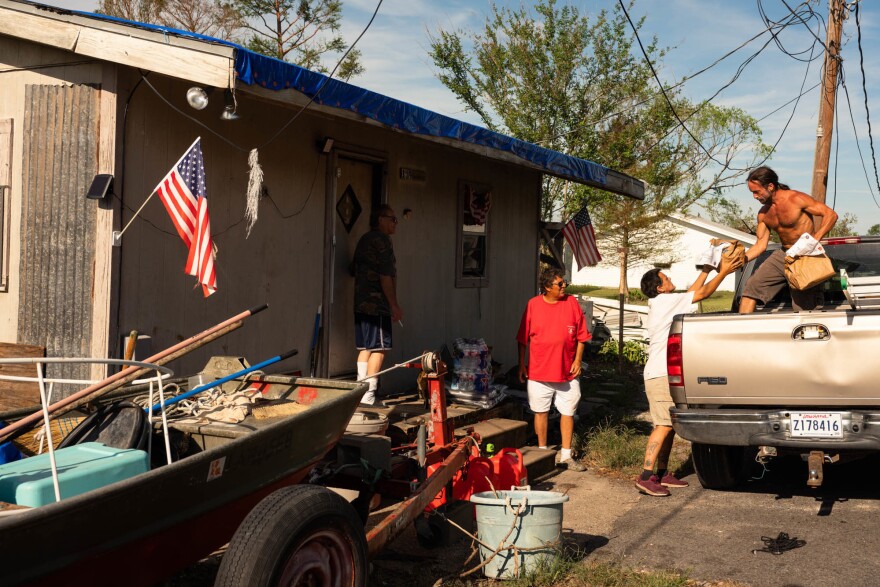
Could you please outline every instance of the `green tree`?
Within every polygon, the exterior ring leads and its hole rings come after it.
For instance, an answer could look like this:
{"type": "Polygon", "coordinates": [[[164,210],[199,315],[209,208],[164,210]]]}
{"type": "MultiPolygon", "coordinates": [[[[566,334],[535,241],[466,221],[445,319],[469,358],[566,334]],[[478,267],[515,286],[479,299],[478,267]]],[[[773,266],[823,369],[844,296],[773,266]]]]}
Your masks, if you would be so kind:
{"type": "Polygon", "coordinates": [[[836,224],[828,234],[829,237],[838,237],[858,235],[858,231],[855,225],[858,221],[857,216],[848,212],[838,217],[836,224]]]}
{"type": "Polygon", "coordinates": [[[751,208],[745,209],[737,202],[716,193],[702,201],[698,204],[701,209],[705,211],[710,220],[750,234],[755,235],[757,224],[757,213],[751,208]]]}
{"type": "Polygon", "coordinates": [[[867,233],[867,235],[874,236],[880,236],[880,224],[875,224],[870,227],[867,233]]]}
{"type": "Polygon", "coordinates": [[[101,0],[96,12],[130,20],[167,26],[227,40],[235,40],[237,31],[242,27],[241,18],[235,9],[227,2],[220,0],[101,0]]]}
{"type": "MultiPolygon", "coordinates": [[[[347,48],[346,42],[339,33],[342,16],[342,0],[233,0],[233,4],[244,19],[244,27],[250,35],[246,43],[250,50],[292,62],[303,67],[326,73],[330,70],[321,60],[326,55],[343,55],[347,48]]],[[[339,78],[347,80],[363,72],[359,50],[352,50],[341,63],[337,74],[339,78]]]]}
{"type": "MultiPolygon", "coordinates": [[[[672,242],[659,221],[701,200],[708,192],[728,187],[743,171],[729,169],[731,163],[747,146],[765,152],[757,122],[740,109],[720,107],[710,103],[693,104],[681,96],[676,86],[665,86],[666,97],[658,88],[650,67],[638,51],[628,20],[621,8],[599,12],[592,20],[572,6],[557,7],[556,0],[541,0],[530,10],[492,7],[482,32],[440,31],[431,38],[431,56],[439,71],[438,77],[468,109],[478,114],[487,127],[639,177],[646,182],[646,199],[638,201],[545,176],[541,211],[544,219],[566,218],[585,204],[590,208],[603,256],[610,263],[621,266],[621,292],[628,292],[625,276],[628,265],[667,258],[672,242]],[[688,133],[675,116],[685,119],[688,133]]],[[[656,37],[645,46],[650,60],[658,70],[668,50],[658,47],[656,37]]]]}

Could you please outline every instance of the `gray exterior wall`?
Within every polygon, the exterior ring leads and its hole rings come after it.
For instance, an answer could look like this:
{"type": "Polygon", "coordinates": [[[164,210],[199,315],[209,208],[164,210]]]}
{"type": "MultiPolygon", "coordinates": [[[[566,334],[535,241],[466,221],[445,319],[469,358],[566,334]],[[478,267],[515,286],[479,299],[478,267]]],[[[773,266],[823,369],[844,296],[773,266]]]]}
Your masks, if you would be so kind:
{"type": "MultiPolygon", "coordinates": [[[[401,219],[394,243],[398,266],[398,296],[405,313],[404,328],[395,327],[393,348],[386,365],[450,343],[457,336],[484,337],[494,348],[494,355],[509,368],[516,360],[515,332],[524,303],[535,290],[539,173],[442,146],[382,128],[306,112],[275,141],[258,149],[265,185],[272,199],[261,198],[258,221],[249,238],[245,238],[244,214],[248,149],[260,144],[298,110],[238,95],[238,122],[218,121],[222,103],[215,94],[208,109],[197,113],[184,105],[185,84],[150,78],[159,91],[179,107],[246,150],[237,150],[172,110],[141,84],[130,104],[125,151],[124,224],[197,135],[202,136],[212,230],[218,250],[218,293],[204,300],[192,277],[183,274],[186,252],[157,196],[123,236],[121,275],[120,332],[136,329],[153,337],[153,349],[164,348],[248,307],[267,302],[271,308],[246,322],[241,329],[187,356],[175,369],[183,374],[197,371],[213,353],[243,355],[253,363],[297,347],[301,353],[278,369],[308,371],[308,355],[316,308],[323,300],[325,215],[328,181],[333,181],[332,158],[319,152],[324,137],[334,137],[335,144],[385,157],[387,172],[385,194],[401,219]],[[492,185],[490,286],[482,288],[455,288],[457,186],[460,178],[492,185]],[[425,181],[400,180],[400,167],[425,171],[425,181]],[[401,217],[405,208],[412,209],[411,219],[401,217]]],[[[351,301],[337,299],[333,300],[349,311],[351,301]]],[[[338,185],[332,206],[345,185],[338,185]]],[[[370,206],[364,201],[363,222],[370,206]]],[[[133,77],[120,85],[134,86],[133,77]]]]}
{"type": "MultiPolygon", "coordinates": [[[[271,144],[261,144],[299,109],[237,93],[239,121],[221,123],[222,91],[214,91],[208,109],[196,113],[183,99],[189,84],[152,74],[149,81],[175,106],[242,148],[238,150],[168,106],[142,82],[136,70],[112,64],[86,63],[59,68],[5,73],[0,88],[0,119],[14,118],[10,292],[0,294],[0,340],[14,342],[18,337],[22,163],[22,133],[26,84],[101,83],[117,100],[113,119],[103,109],[100,130],[115,149],[115,207],[114,225],[122,227],[197,136],[202,135],[212,231],[217,248],[218,293],[204,300],[194,278],[184,274],[186,251],[156,195],[123,235],[117,263],[102,262],[113,269],[109,318],[98,318],[93,328],[106,334],[108,355],[119,356],[120,336],[133,329],[152,337],[152,351],[161,350],[247,308],[267,302],[271,308],[245,322],[244,327],[169,365],[180,375],[198,372],[212,354],[244,355],[252,364],[295,347],[301,351],[277,370],[307,370],[316,307],[323,302],[325,267],[325,217],[329,186],[336,172],[318,146],[326,136],[349,148],[366,150],[386,160],[385,197],[401,219],[394,242],[398,261],[398,295],[406,316],[404,328],[395,327],[394,347],[386,364],[410,358],[426,350],[435,350],[459,336],[484,337],[493,348],[495,358],[509,368],[516,360],[515,331],[526,300],[535,292],[539,172],[471,154],[376,126],[307,111],[271,144]],[[493,201],[490,215],[489,286],[478,288],[455,288],[456,231],[459,179],[492,185],[493,201]],[[265,177],[264,184],[271,198],[261,198],[258,223],[246,239],[244,217],[248,151],[257,145],[265,177]],[[400,180],[400,167],[424,171],[424,181],[400,180]],[[401,218],[405,208],[412,209],[411,219],[401,218]]],[[[0,36],[0,63],[4,69],[75,59],[63,52],[0,36]]],[[[84,237],[83,246],[109,241],[107,222],[97,222],[94,237],[84,237]]],[[[100,215],[99,206],[82,195],[76,197],[100,215]]],[[[392,387],[404,384],[391,377],[392,387]]],[[[414,370],[402,378],[415,379],[414,370]]]]}

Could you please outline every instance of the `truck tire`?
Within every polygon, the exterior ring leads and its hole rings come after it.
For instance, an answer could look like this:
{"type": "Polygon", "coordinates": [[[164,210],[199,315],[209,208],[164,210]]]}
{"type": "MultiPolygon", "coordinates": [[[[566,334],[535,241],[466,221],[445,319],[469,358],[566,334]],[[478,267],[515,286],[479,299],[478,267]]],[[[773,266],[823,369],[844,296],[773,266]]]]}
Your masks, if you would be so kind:
{"type": "Polygon", "coordinates": [[[338,495],[323,487],[308,485],[298,485],[281,489],[271,494],[259,503],[244,520],[234,535],[224,556],[214,586],[239,586],[268,587],[278,585],[337,585],[341,587],[365,587],[368,571],[367,549],[364,528],[352,506],[338,495]]]}
{"type": "Polygon", "coordinates": [[[748,447],[692,443],[692,458],[695,470],[702,486],[707,489],[720,490],[732,489],[745,481],[749,474],[750,462],[748,456],[751,451],[748,447]]]}

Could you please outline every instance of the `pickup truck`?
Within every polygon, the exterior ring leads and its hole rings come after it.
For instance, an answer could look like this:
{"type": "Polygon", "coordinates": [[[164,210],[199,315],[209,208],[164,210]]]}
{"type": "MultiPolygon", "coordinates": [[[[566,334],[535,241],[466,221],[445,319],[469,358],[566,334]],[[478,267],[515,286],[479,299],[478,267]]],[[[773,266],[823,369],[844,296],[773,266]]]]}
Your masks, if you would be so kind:
{"type": "Polygon", "coordinates": [[[824,284],[825,305],[818,311],[793,312],[787,288],[752,315],[736,314],[744,283],[771,250],[746,265],[737,275],[737,287],[731,312],[676,316],[670,330],[667,362],[671,392],[675,405],[671,412],[675,432],[692,443],[693,465],[704,488],[729,489],[743,482],[758,463],[783,454],[799,454],[807,463],[807,485],[821,486],[824,465],[880,450],[880,249],[880,237],[825,238],[822,242],[838,274],[824,284]]]}

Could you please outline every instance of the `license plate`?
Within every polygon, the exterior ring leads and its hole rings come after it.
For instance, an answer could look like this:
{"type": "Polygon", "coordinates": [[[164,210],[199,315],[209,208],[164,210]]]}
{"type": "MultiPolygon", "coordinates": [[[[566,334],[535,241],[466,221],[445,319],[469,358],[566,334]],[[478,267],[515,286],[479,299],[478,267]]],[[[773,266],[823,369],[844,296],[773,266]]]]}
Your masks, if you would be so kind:
{"type": "Polygon", "coordinates": [[[843,430],[840,413],[829,413],[801,412],[799,413],[791,413],[791,417],[790,436],[795,437],[824,438],[843,438],[843,430]]]}

